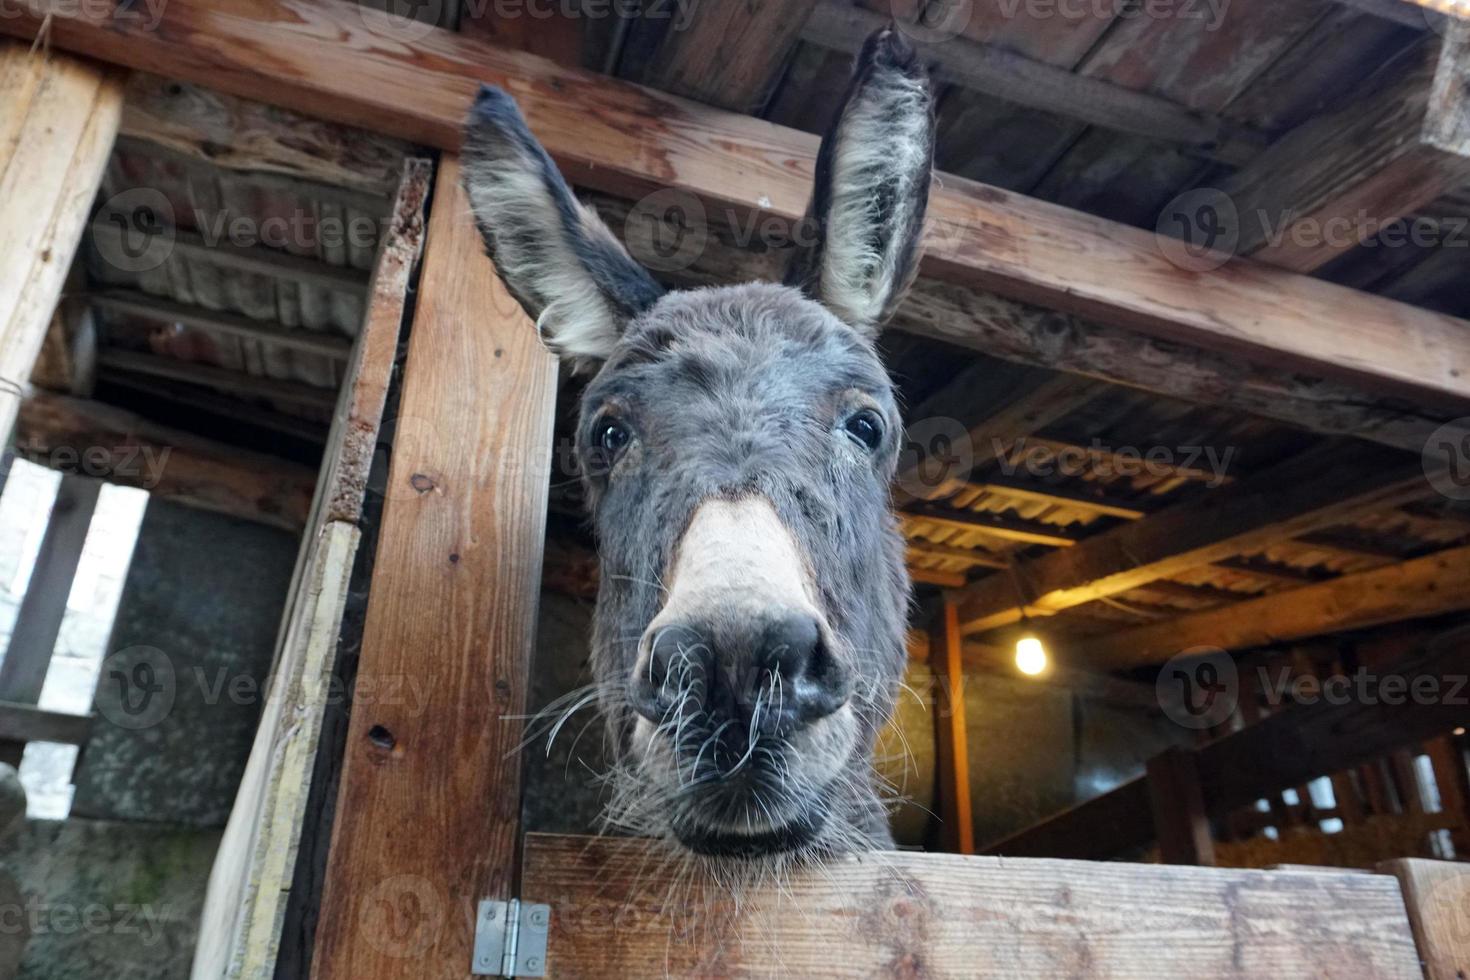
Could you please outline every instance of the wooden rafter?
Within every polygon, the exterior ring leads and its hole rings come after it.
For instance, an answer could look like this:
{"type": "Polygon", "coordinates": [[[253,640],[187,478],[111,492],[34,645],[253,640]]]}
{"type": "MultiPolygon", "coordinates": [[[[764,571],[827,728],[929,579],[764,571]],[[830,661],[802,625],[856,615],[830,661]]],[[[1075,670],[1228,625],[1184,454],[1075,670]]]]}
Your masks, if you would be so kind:
{"type": "MultiPolygon", "coordinates": [[[[1181,505],[1093,537],[1079,546],[1043,556],[1018,568],[1018,576],[1029,592],[1027,609],[1033,614],[1050,614],[1208,564],[1231,559],[1274,542],[1340,524],[1356,516],[1424,495],[1422,468],[1385,449],[1338,455],[1330,447],[1318,453],[1293,459],[1276,468],[1216,491],[1200,502],[1181,505]]],[[[997,574],[971,585],[962,597],[961,614],[966,632],[978,632],[1017,622],[1022,614],[1015,581],[997,574]]]]}
{"type": "Polygon", "coordinates": [[[313,354],[339,361],[347,361],[352,349],[351,342],[338,334],[284,326],[279,323],[179,303],[132,290],[109,290],[89,295],[90,301],[106,310],[168,324],[179,324],[209,333],[262,342],[275,347],[313,354]]]}
{"type": "MultiPolygon", "coordinates": [[[[795,219],[805,212],[816,141],[808,135],[560,67],[531,55],[502,51],[434,29],[417,43],[387,42],[364,26],[355,6],[338,0],[231,0],[222,4],[180,0],[167,5],[157,28],[55,0],[26,0],[0,30],[31,39],[46,20],[52,46],[159,72],[450,150],[457,148],[465,110],[482,80],[505,85],[519,100],[530,122],[575,182],[633,196],[657,187],[679,187],[711,204],[795,219]]],[[[947,175],[933,197],[925,269],[932,276],[1009,295],[1206,350],[1225,352],[1413,398],[1462,406],[1470,396],[1470,329],[1460,321],[1251,262],[1233,262],[1207,273],[1175,267],[1159,250],[1153,234],[947,175]],[[1338,314],[1350,301],[1355,315],[1347,322],[1338,314]]]]}
{"type": "Polygon", "coordinates": [[[737,3],[704,3],[689,9],[687,23],[669,25],[652,59],[651,69],[641,78],[646,84],[693,100],[741,112],[758,113],[766,103],[797,40],[811,9],[810,0],[747,0],[737,3]]]}
{"type": "Polygon", "coordinates": [[[1162,662],[1184,650],[1197,647],[1241,649],[1323,634],[1442,614],[1470,607],[1470,548],[1457,548],[1398,564],[1345,576],[1288,592],[1254,599],[1226,609],[1195,613],[1077,643],[1074,652],[1081,660],[1103,669],[1127,668],[1162,662]]]}
{"type": "Polygon", "coordinates": [[[964,688],[963,641],[954,604],[946,598],[942,603],[930,643],[932,668],[934,676],[936,709],[934,713],[939,797],[941,812],[939,835],[947,851],[973,855],[975,848],[964,688]]]}

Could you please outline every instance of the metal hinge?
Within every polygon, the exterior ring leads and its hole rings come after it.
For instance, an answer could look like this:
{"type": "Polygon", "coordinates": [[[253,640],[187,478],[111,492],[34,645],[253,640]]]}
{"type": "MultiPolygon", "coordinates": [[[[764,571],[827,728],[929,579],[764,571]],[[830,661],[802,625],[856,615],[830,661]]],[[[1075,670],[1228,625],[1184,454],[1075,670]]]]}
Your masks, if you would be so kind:
{"type": "Polygon", "coordinates": [[[472,966],[473,975],[512,978],[536,978],[545,976],[550,913],[550,906],[545,904],[523,905],[517,898],[506,901],[481,901],[478,908],[472,966]]]}

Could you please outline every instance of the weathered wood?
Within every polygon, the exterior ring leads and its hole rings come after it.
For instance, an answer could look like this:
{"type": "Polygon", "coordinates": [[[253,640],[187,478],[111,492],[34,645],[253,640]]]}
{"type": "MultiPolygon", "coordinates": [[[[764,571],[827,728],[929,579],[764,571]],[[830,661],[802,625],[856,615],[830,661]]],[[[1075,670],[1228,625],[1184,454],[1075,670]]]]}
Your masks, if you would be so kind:
{"type": "MultiPolygon", "coordinates": [[[[1184,151],[1234,166],[1246,165],[1268,147],[1266,135],[1144,91],[1136,90],[1033,59],[1002,47],[971,40],[963,36],[928,44],[916,38],[916,46],[932,64],[931,73],[936,80],[1034,109],[1110,129],[1179,145],[1184,151]]],[[[891,16],[832,0],[820,0],[801,35],[804,42],[855,54],[867,36],[889,23],[891,16]]]]}
{"type": "Polygon", "coordinates": [[[117,132],[122,108],[122,74],[61,54],[29,50],[25,43],[0,42],[0,77],[5,83],[5,97],[0,109],[0,285],[0,436],[9,434],[24,386],[44,342],[117,132]]]}
{"type": "Polygon", "coordinates": [[[476,901],[514,895],[520,800],[518,755],[540,581],[556,371],[534,328],[488,266],[452,157],[440,164],[399,415],[421,421],[425,438],[397,439],[356,685],[376,686],[413,675],[427,693],[426,704],[360,703],[352,713],[312,970],[323,980],[464,975],[470,964],[476,901]]]}
{"type": "Polygon", "coordinates": [[[104,348],[97,354],[98,367],[152,377],[200,385],[246,397],[286,402],[321,409],[330,409],[336,405],[337,395],[334,389],[317,387],[303,383],[234,371],[208,364],[181,360],[169,357],[113,348],[104,348]]]}
{"type": "Polygon", "coordinates": [[[585,977],[884,976],[1071,976],[1085,978],[1269,977],[1418,978],[1418,959],[1396,882],[1384,875],[1273,872],[915,854],[884,854],[838,860],[730,894],[727,889],[687,878],[680,862],[646,842],[530,835],[527,839],[523,898],[552,905],[547,973],[562,980],[585,977]]]}
{"type": "Polygon", "coordinates": [[[1205,808],[1195,756],[1192,751],[1175,746],[1147,760],[1146,775],[1154,827],[1162,860],[1169,864],[1211,866],[1215,864],[1211,827],[1205,808]]]}
{"type": "Polygon", "coordinates": [[[904,524],[927,523],[963,533],[972,533],[1005,541],[1023,544],[1038,544],[1056,548],[1069,548],[1079,541],[1074,532],[1059,526],[986,512],[978,512],[932,504],[912,504],[898,514],[904,524]]]}
{"type": "MultiPolygon", "coordinates": [[[[1018,575],[1027,587],[1030,613],[1043,616],[1116,594],[1189,569],[1229,559],[1254,548],[1349,520],[1352,515],[1366,513],[1424,495],[1422,468],[1387,450],[1365,450],[1345,454],[1330,448],[1323,452],[1292,459],[1269,471],[1212,492],[1205,501],[1180,505],[1096,536],[1077,547],[1044,556],[1019,566],[1018,575]]],[[[1015,623],[1022,615],[1014,583],[1005,576],[990,576],[969,587],[962,597],[961,615],[965,630],[973,633],[1015,623]]]]}
{"type": "Polygon", "coordinates": [[[409,150],[408,143],[329,123],[285,109],[227,95],[210,89],[137,71],[126,82],[121,134],[165,146],[177,153],[226,169],[281,174],[390,198],[398,185],[402,159],[409,150]]]}
{"type": "Polygon", "coordinates": [[[671,25],[654,56],[652,67],[643,79],[645,83],[680,96],[743,113],[758,114],[765,105],[812,9],[809,0],[743,0],[736,2],[698,4],[683,16],[689,22],[671,25]]]}
{"type": "MultiPolygon", "coordinates": [[[[634,197],[661,185],[685,189],[710,204],[794,220],[804,214],[817,140],[807,135],[567,69],[523,53],[503,51],[435,29],[413,45],[372,35],[352,5],[338,0],[230,0],[208,4],[187,0],[167,4],[158,27],[53,0],[26,0],[0,30],[30,38],[48,16],[51,44],[266,101],[288,103],[318,115],[452,150],[458,146],[464,113],[479,81],[500,83],[518,98],[532,126],[576,182],[634,197]]],[[[1470,329],[1457,320],[1252,262],[1234,262],[1206,274],[1176,267],[1159,251],[1154,234],[946,175],[934,195],[925,269],[931,275],[1212,351],[1231,353],[1332,379],[1357,381],[1369,390],[1461,406],[1470,395],[1470,329]],[[1346,303],[1355,311],[1347,321],[1339,313],[1346,303]]]]}
{"type": "Polygon", "coordinates": [[[159,498],[299,532],[305,526],[316,475],[307,467],[158,425],[111,406],[36,390],[22,403],[16,429],[16,449],[20,455],[42,465],[78,470],[112,483],[143,488],[159,498]]]}
{"type": "Polygon", "coordinates": [[[942,603],[931,646],[931,662],[934,678],[938,800],[940,805],[939,838],[946,851],[962,854],[975,854],[975,848],[967,732],[967,715],[964,694],[963,645],[954,604],[946,598],[942,603]]]}
{"type": "MultiPolygon", "coordinates": [[[[52,658],[71,590],[101,488],[100,481],[67,474],[61,482],[25,593],[18,610],[4,660],[0,662],[0,700],[25,705],[37,705],[52,658]]],[[[0,742],[0,762],[18,766],[23,745],[17,742],[0,742]]]]}
{"type": "Polygon", "coordinates": [[[89,295],[90,301],[100,307],[123,315],[140,317],[170,324],[174,323],[209,333],[254,341],[274,347],[312,354],[336,360],[347,360],[352,348],[351,342],[338,334],[286,326],[276,322],[259,320],[246,316],[179,303],[133,290],[109,290],[89,295]]]}
{"type": "Polygon", "coordinates": [[[1345,630],[1363,628],[1470,608],[1470,548],[1457,548],[1409,561],[1247,601],[1228,608],[1196,613],[1079,642],[1073,651],[1081,660],[1105,670],[1159,663],[1191,647],[1206,646],[1224,649],[1242,649],[1345,630]]]}
{"type": "Polygon", "coordinates": [[[410,160],[404,165],[388,231],[379,250],[368,309],[354,349],[348,384],[343,388],[316,487],[290,598],[285,609],[265,709],[211,876],[192,973],[198,978],[271,976],[275,967],[304,824],[323,722],[331,698],[341,694],[330,687],[354,563],[362,536],[359,523],[371,459],[381,425],[388,382],[396,354],[411,275],[423,241],[423,215],[432,169],[426,160],[410,160]]]}
{"type": "Polygon", "coordinates": [[[83,746],[88,742],[94,716],[65,714],[41,709],[33,705],[0,701],[0,743],[25,744],[31,742],[43,742],[83,746]]]}
{"type": "Polygon", "coordinates": [[[1239,251],[1284,268],[1310,273],[1345,252],[1371,241],[1383,227],[1463,185],[1470,176],[1470,103],[1464,90],[1464,77],[1470,66],[1470,25],[1453,18],[1447,24],[1442,44],[1419,46],[1363,82],[1363,94],[1336,113],[1308,121],[1282,139],[1250,165],[1225,182],[1223,189],[1233,202],[1241,221],[1239,251]]]}
{"type": "Polygon", "coordinates": [[[1400,859],[1379,864],[1378,871],[1396,876],[1402,887],[1409,919],[1427,980],[1461,980],[1470,974],[1470,882],[1470,871],[1464,864],[1414,859],[1400,859]]]}

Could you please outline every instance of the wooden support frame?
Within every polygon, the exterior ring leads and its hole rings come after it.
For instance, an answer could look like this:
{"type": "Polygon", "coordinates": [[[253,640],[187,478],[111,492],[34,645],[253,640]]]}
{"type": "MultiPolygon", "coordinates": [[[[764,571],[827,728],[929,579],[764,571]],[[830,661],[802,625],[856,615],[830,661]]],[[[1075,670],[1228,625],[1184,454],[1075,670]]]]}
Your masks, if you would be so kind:
{"type": "MultiPolygon", "coordinates": [[[[518,98],[532,126],[574,182],[632,197],[661,186],[679,189],[716,206],[796,220],[805,212],[816,139],[772,124],[715,110],[430,28],[415,45],[377,37],[362,23],[357,6],[338,0],[232,0],[224,3],[178,0],[167,5],[157,28],[55,0],[23,0],[17,15],[0,22],[0,31],[32,39],[45,21],[52,45],[158,72],[449,150],[458,148],[464,114],[479,81],[504,85],[518,98]]],[[[1207,273],[1171,265],[1149,233],[947,175],[933,196],[925,269],[930,276],[1062,310],[1171,341],[1457,409],[1470,402],[1470,329],[1461,321],[1249,261],[1233,262],[1207,273]],[[1356,311],[1349,324],[1338,314],[1348,300],[1356,311]]]]}
{"type": "Polygon", "coordinates": [[[537,835],[527,837],[523,899],[552,905],[547,975],[562,979],[669,976],[876,976],[1285,977],[1322,975],[1403,980],[1422,976],[1397,881],[1386,876],[1333,871],[1256,871],[927,854],[889,854],[850,858],[784,875],[779,884],[743,887],[737,896],[681,878],[679,863],[644,841],[537,835]]]}
{"type": "Polygon", "coordinates": [[[0,110],[0,277],[0,441],[9,436],[23,389],[42,347],[118,131],[122,109],[122,73],[61,54],[30,50],[22,42],[0,41],[0,78],[5,79],[6,95],[0,110]]]}
{"type": "Polygon", "coordinates": [[[514,897],[519,841],[519,745],[540,583],[556,379],[556,366],[532,325],[489,267],[460,184],[458,162],[451,157],[440,166],[402,393],[399,437],[394,453],[356,684],[383,684],[411,673],[425,682],[429,701],[415,710],[404,704],[372,703],[351,713],[312,973],[323,980],[464,975],[471,964],[476,902],[514,897]],[[421,427],[415,438],[404,439],[404,418],[421,427]]]}
{"type": "Polygon", "coordinates": [[[1213,866],[1215,862],[1211,827],[1205,805],[1194,752],[1180,747],[1174,747],[1150,759],[1146,767],[1146,775],[1155,831],[1162,859],[1167,864],[1213,866]]]}
{"type": "Polygon", "coordinates": [[[1380,872],[1394,875],[1402,886],[1411,925],[1423,965],[1426,980],[1458,980],[1470,974],[1470,935],[1467,931],[1467,917],[1470,913],[1470,872],[1463,864],[1415,859],[1388,861],[1378,867],[1380,872]]]}
{"type": "Polygon", "coordinates": [[[970,779],[962,640],[956,606],[945,596],[930,647],[935,689],[935,706],[937,783],[940,806],[939,839],[948,852],[970,855],[975,853],[974,828],[970,779]]]}

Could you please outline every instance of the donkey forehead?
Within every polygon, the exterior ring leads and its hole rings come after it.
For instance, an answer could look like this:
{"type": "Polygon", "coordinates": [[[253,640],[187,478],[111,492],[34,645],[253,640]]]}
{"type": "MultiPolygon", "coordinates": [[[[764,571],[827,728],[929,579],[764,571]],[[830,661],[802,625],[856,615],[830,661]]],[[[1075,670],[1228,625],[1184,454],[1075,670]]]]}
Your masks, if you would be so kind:
{"type": "Polygon", "coordinates": [[[588,404],[622,396],[635,401],[705,395],[719,398],[737,391],[758,399],[785,403],[818,400],[850,388],[868,393],[886,411],[892,406],[891,383],[872,345],[855,330],[793,288],[755,283],[670,293],[632,323],[588,391],[588,404]]]}

